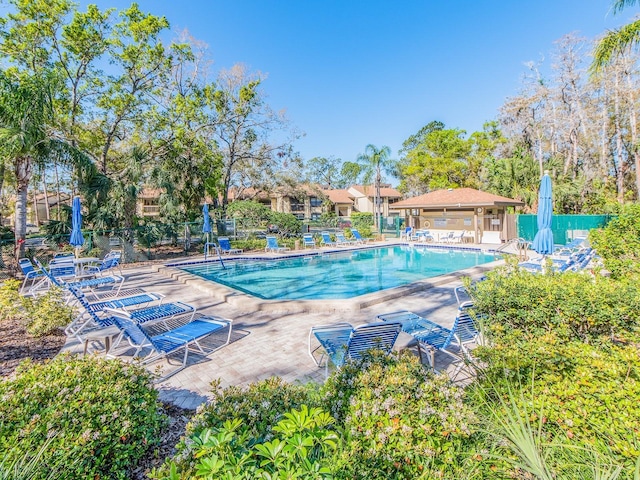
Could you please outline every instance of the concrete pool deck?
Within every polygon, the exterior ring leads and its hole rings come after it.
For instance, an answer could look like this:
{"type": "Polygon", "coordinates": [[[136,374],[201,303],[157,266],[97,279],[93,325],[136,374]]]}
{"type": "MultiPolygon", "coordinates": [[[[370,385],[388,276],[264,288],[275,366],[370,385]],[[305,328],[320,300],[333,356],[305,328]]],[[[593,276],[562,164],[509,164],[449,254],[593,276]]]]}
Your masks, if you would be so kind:
{"type": "MultiPolygon", "coordinates": [[[[161,399],[183,408],[195,408],[210,398],[211,382],[219,378],[221,386],[244,385],[274,376],[278,376],[289,382],[323,382],[325,368],[318,368],[308,354],[308,337],[311,326],[341,322],[348,322],[354,325],[374,321],[377,315],[400,310],[408,310],[448,327],[452,325],[457,309],[454,288],[462,283],[460,277],[469,276],[476,278],[488,269],[494,268],[499,261],[486,266],[439,277],[414,285],[368,295],[350,301],[328,302],[324,301],[304,302],[293,301],[272,303],[230,290],[181,271],[159,265],[138,266],[124,269],[125,288],[139,287],[166,295],[168,301],[182,301],[196,306],[198,314],[219,316],[233,320],[233,331],[230,344],[206,356],[190,352],[188,367],[157,385],[161,399]]],[[[71,338],[65,347],[66,351],[81,352],[83,345],[71,338]]],[[[396,347],[405,349],[411,342],[411,337],[402,333],[396,347]]],[[[435,360],[447,361],[447,355],[441,354],[435,360]]],[[[482,245],[484,249],[497,247],[482,245]]]]}

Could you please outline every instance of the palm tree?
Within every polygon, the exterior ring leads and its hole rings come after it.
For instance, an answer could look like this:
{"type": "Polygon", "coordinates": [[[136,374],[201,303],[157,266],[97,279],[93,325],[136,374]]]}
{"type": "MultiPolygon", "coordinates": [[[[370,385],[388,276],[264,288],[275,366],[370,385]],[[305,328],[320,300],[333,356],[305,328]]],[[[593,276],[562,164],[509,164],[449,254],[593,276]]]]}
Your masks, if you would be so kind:
{"type": "MultiPolygon", "coordinates": [[[[640,43],[640,19],[621,27],[621,28],[609,31],[597,44],[594,51],[594,58],[591,67],[592,73],[597,73],[612,62],[615,58],[634,46],[640,43]]],[[[614,13],[618,13],[626,7],[635,5],[639,0],[614,0],[612,7],[614,13]]]]}
{"type": "Polygon", "coordinates": [[[0,146],[2,155],[8,160],[15,176],[16,186],[15,230],[16,254],[18,258],[24,255],[24,242],[26,231],[27,193],[34,163],[44,159],[49,151],[52,138],[49,133],[49,128],[53,122],[53,80],[48,76],[11,75],[6,72],[0,72],[0,146]]]}
{"type": "Polygon", "coordinates": [[[392,172],[396,162],[390,159],[391,151],[388,146],[383,146],[379,149],[375,146],[370,144],[365,147],[365,153],[359,155],[357,161],[364,166],[364,182],[369,184],[374,176],[375,193],[374,200],[374,224],[376,231],[379,231],[380,212],[380,191],[382,179],[382,170],[388,173],[392,172]]]}

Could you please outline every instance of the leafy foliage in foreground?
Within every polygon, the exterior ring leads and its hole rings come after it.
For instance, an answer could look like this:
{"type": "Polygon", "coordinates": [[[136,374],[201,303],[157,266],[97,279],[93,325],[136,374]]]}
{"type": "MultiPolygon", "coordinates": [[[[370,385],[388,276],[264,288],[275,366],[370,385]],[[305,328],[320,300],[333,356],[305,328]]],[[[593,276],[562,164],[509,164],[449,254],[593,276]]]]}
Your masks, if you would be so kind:
{"type": "Polygon", "coordinates": [[[241,420],[237,419],[226,421],[220,428],[206,429],[199,435],[192,438],[192,449],[196,460],[194,469],[188,473],[180,472],[176,463],[170,462],[166,471],[152,472],[151,477],[156,479],[179,480],[183,478],[204,479],[222,478],[233,479],[286,479],[301,478],[314,479],[331,478],[331,469],[322,461],[336,448],[338,435],[329,429],[334,420],[330,415],[318,408],[309,409],[304,404],[300,410],[295,410],[285,413],[284,417],[273,427],[274,437],[270,440],[257,443],[241,420]]]}
{"type": "Polygon", "coordinates": [[[640,274],[640,204],[631,204],[626,206],[620,214],[609,222],[605,228],[590,232],[589,238],[597,252],[603,259],[605,267],[611,272],[612,277],[620,279],[630,275],[636,276],[640,274]]]}
{"type": "Polygon", "coordinates": [[[468,449],[476,440],[472,433],[476,421],[472,410],[462,402],[462,390],[451,383],[446,375],[433,376],[414,355],[387,356],[374,352],[370,357],[348,364],[329,378],[324,388],[325,408],[332,412],[343,432],[343,444],[334,460],[338,466],[335,478],[350,479],[376,479],[459,478],[465,470],[478,468],[468,462],[468,449]]]}
{"type": "MultiPolygon", "coordinates": [[[[480,416],[501,420],[510,417],[510,412],[517,411],[534,426],[539,443],[531,448],[556,452],[549,457],[547,467],[559,478],[581,478],[583,471],[597,464],[606,465],[619,472],[620,478],[632,478],[635,463],[640,456],[640,357],[638,353],[638,339],[640,286],[633,281],[569,273],[544,275],[516,272],[495,271],[489,274],[487,280],[475,284],[471,289],[478,311],[487,315],[486,330],[489,346],[477,348],[474,353],[483,364],[480,377],[469,392],[469,402],[476,407],[480,416]],[[585,458],[584,452],[593,452],[590,458],[585,458]]],[[[511,415],[511,426],[517,420],[511,415]]]]}
{"type": "Polygon", "coordinates": [[[128,479],[127,470],[157,441],[163,421],[157,400],[157,391],[151,386],[151,377],[142,367],[90,357],[60,356],[43,366],[25,362],[19,367],[16,378],[0,381],[0,456],[9,462],[18,461],[48,442],[48,448],[40,455],[43,467],[33,479],[47,479],[55,465],[60,478],[105,478],[128,479]]]}
{"type": "Polygon", "coordinates": [[[72,319],[74,312],[73,308],[65,304],[61,289],[55,287],[38,297],[27,297],[19,294],[20,281],[8,280],[0,288],[0,318],[14,319],[22,321],[25,325],[29,334],[35,337],[39,337],[51,334],[58,329],[67,325],[72,319]]]}

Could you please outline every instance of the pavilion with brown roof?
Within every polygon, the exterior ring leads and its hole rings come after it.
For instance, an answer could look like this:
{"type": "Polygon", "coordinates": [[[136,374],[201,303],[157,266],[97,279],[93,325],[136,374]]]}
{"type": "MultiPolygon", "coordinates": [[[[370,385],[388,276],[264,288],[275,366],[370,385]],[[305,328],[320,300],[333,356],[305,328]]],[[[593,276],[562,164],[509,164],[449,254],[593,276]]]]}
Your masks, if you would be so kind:
{"type": "Polygon", "coordinates": [[[507,213],[507,207],[523,207],[524,202],[470,188],[456,188],[439,190],[391,204],[390,209],[399,212],[400,216],[405,218],[406,225],[419,229],[429,229],[435,234],[453,231],[459,232],[464,230],[467,237],[475,242],[499,243],[515,237],[515,218],[507,213]]]}

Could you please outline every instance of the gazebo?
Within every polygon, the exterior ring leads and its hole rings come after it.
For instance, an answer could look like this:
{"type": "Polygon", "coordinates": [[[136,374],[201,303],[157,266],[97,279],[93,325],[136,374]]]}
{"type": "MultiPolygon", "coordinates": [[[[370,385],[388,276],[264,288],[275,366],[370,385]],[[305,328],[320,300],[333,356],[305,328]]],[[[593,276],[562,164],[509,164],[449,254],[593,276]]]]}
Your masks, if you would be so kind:
{"type": "Polygon", "coordinates": [[[524,202],[470,188],[455,188],[438,190],[422,195],[397,202],[390,205],[390,209],[396,211],[405,219],[405,224],[416,229],[428,229],[437,235],[453,232],[466,232],[465,236],[476,243],[499,243],[516,237],[515,219],[507,214],[507,207],[523,207],[524,202]]]}

